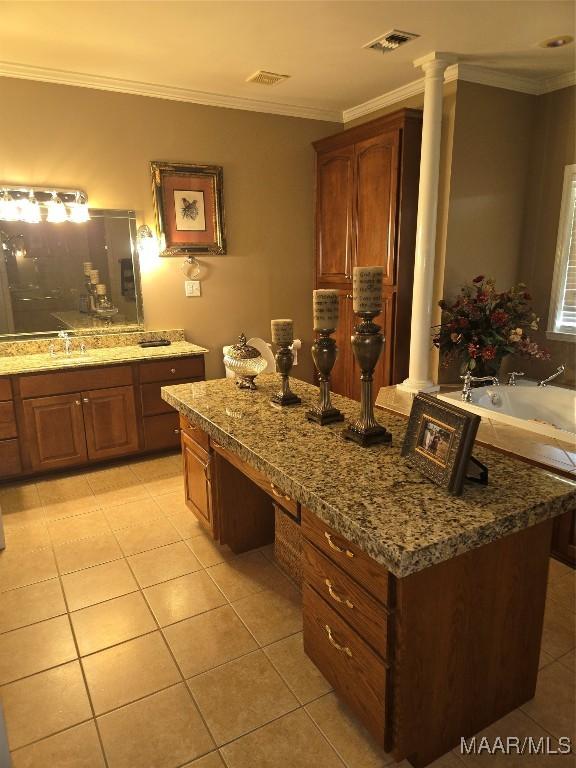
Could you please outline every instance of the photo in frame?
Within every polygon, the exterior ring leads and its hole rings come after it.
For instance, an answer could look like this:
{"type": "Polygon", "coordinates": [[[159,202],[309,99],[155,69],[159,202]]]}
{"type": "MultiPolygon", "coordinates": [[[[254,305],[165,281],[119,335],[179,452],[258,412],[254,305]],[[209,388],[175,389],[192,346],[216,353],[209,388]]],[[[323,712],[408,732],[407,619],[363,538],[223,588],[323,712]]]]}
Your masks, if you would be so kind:
{"type": "Polygon", "coordinates": [[[151,170],[153,194],[157,231],[164,249],[161,255],[166,256],[184,254],[202,254],[213,255],[226,253],[223,194],[223,171],[221,166],[172,163],[151,161],[151,170]]]}
{"type": "Polygon", "coordinates": [[[419,394],[414,398],[402,449],[402,453],[414,466],[420,472],[453,495],[462,495],[465,480],[487,485],[488,469],[470,455],[481,419],[478,415],[474,414],[426,394],[419,394]]]}

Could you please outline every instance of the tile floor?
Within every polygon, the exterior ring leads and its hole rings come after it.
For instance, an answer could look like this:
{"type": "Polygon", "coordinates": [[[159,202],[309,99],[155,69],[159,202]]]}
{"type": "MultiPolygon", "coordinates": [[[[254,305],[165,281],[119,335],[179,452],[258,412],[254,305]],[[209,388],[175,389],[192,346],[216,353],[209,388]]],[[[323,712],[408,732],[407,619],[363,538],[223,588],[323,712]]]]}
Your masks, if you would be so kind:
{"type": "MultiPolygon", "coordinates": [[[[337,700],[325,679],[303,654],[299,594],[274,565],[271,547],[238,557],[209,540],[183,502],[180,458],[172,455],[87,472],[0,488],[8,549],[0,555],[0,700],[4,708],[14,768],[286,768],[375,768],[392,763],[337,700]]],[[[534,699],[487,730],[487,735],[575,736],[574,715],[575,631],[574,572],[552,560],[538,691],[534,699]]],[[[520,763],[568,765],[573,756],[520,758],[481,756],[463,758],[455,751],[437,761],[438,768],[463,768],[463,763],[488,761],[510,767],[520,763]]]]}

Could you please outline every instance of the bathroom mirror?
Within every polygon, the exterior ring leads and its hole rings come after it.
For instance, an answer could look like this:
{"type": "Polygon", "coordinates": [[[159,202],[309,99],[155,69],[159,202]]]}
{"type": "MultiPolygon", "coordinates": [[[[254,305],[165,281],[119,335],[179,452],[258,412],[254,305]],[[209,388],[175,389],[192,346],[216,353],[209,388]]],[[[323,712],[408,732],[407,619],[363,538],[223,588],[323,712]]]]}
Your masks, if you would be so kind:
{"type": "Polygon", "coordinates": [[[134,211],[125,210],[102,210],[90,209],[90,220],[84,223],[53,223],[45,221],[38,223],[0,221],[0,341],[32,338],[53,335],[62,330],[83,334],[141,330],[144,322],[138,258],[136,247],[136,223],[134,211]]]}

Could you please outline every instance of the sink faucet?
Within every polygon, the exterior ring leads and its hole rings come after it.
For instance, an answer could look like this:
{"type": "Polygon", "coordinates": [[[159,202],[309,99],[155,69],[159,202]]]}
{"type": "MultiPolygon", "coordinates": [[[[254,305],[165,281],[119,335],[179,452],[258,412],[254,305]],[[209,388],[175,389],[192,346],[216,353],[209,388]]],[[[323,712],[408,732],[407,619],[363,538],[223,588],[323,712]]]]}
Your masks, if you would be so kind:
{"type": "Polygon", "coordinates": [[[491,382],[493,386],[499,386],[499,381],[496,376],[474,377],[469,371],[465,375],[460,377],[464,382],[461,398],[463,402],[471,402],[472,398],[472,383],[475,383],[487,381],[491,382]]]}
{"type": "Polygon", "coordinates": [[[72,348],[72,340],[71,340],[68,332],[63,330],[58,332],[58,338],[63,339],[64,351],[67,356],[71,354],[72,348]]]}
{"type": "Polygon", "coordinates": [[[526,374],[524,372],[520,372],[514,371],[508,373],[508,380],[507,385],[510,386],[516,386],[516,378],[519,377],[523,376],[526,374]]]}
{"type": "Polygon", "coordinates": [[[538,382],[537,387],[545,387],[550,382],[562,375],[565,370],[565,365],[563,364],[557,368],[555,373],[544,379],[538,382]]]}

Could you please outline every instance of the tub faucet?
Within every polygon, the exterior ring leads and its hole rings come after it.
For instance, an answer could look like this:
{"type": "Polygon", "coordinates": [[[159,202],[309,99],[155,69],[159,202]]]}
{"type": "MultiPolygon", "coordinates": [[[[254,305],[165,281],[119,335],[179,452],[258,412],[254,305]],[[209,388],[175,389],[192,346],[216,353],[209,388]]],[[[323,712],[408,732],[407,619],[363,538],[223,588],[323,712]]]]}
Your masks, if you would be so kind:
{"type": "Polygon", "coordinates": [[[460,377],[464,382],[461,398],[463,402],[471,402],[472,398],[472,383],[475,383],[487,381],[491,382],[493,386],[499,386],[499,381],[496,376],[474,377],[469,371],[465,375],[460,377]]]}
{"type": "Polygon", "coordinates": [[[63,330],[58,332],[58,338],[63,339],[64,351],[66,355],[70,355],[72,347],[72,340],[71,340],[68,332],[63,330]]]}
{"type": "Polygon", "coordinates": [[[556,372],[551,375],[543,380],[539,381],[537,385],[539,387],[545,387],[550,382],[561,376],[565,369],[565,365],[563,364],[556,369],[556,372]]]}
{"type": "Polygon", "coordinates": [[[516,386],[516,378],[519,377],[523,376],[526,374],[524,372],[520,372],[514,371],[508,373],[508,378],[507,385],[510,386],[516,386]]]}

